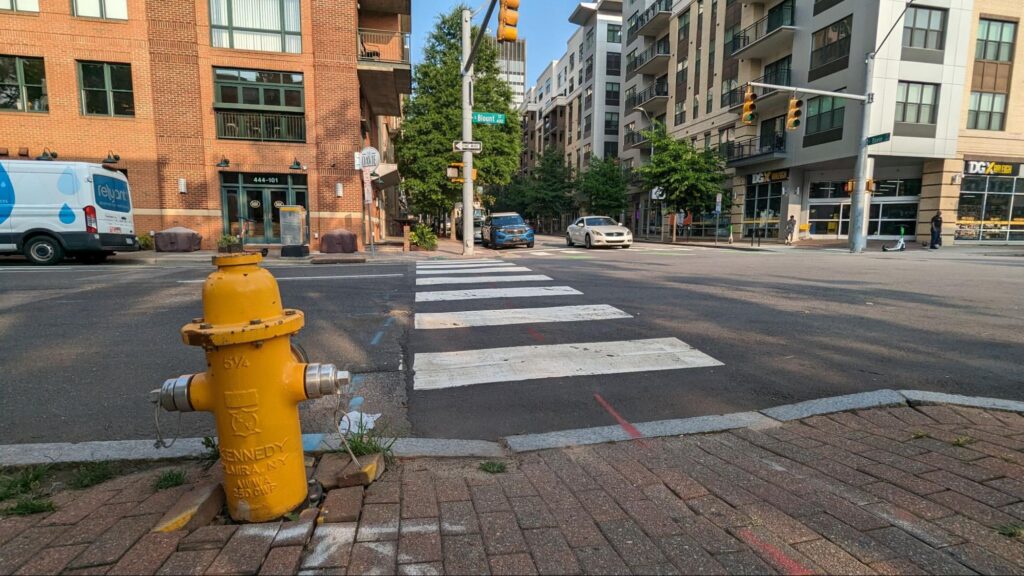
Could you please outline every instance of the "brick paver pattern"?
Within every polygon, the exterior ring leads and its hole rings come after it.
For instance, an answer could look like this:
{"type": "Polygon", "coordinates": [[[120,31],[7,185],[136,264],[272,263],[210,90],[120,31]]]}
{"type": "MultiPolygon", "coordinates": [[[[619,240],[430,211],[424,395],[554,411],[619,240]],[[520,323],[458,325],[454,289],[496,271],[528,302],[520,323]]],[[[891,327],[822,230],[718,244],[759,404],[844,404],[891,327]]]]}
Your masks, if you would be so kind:
{"type": "Polygon", "coordinates": [[[815,417],[770,428],[550,450],[516,456],[505,473],[492,475],[476,470],[477,461],[407,460],[391,469],[366,493],[359,524],[319,524],[306,548],[273,544],[278,524],[240,529],[207,529],[201,534],[146,535],[160,513],[149,482],[121,479],[69,496],[61,494],[57,513],[0,519],[0,573],[126,573],[134,571],[199,574],[306,573],[492,574],[764,574],[971,574],[1024,574],[1024,538],[1003,535],[1010,527],[1024,527],[1024,415],[943,405],[874,409],[815,417]]]}

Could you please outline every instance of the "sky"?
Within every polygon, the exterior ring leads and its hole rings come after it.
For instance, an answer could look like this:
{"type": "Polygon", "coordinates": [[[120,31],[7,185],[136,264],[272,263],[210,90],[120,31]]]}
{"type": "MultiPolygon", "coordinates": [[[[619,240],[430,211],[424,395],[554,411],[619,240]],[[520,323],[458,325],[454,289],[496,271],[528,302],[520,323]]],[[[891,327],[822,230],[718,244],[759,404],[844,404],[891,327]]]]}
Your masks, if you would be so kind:
{"type": "MultiPolygon", "coordinates": [[[[520,0],[519,38],[525,38],[527,43],[527,87],[531,86],[547,64],[562,56],[566,48],[566,43],[576,27],[567,20],[579,2],[573,0],[520,0]]],[[[425,40],[433,28],[437,16],[458,4],[460,0],[412,0],[412,56],[414,64],[419,62],[425,40]]],[[[481,8],[475,22],[479,23],[486,9],[486,2],[482,0],[465,0],[472,9],[481,8]]],[[[497,8],[490,22],[491,30],[496,29],[497,8]]]]}

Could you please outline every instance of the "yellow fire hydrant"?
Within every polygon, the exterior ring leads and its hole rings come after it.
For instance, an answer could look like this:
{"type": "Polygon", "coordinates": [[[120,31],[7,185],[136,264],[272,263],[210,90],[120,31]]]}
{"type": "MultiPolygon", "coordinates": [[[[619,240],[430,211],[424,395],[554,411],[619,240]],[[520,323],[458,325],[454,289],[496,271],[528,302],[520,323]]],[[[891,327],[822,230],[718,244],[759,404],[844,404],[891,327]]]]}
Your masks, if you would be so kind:
{"type": "Polygon", "coordinates": [[[205,373],[186,375],[165,381],[159,393],[161,406],[168,411],[205,411],[214,413],[224,474],[224,485],[230,516],[237,521],[260,522],[276,519],[298,507],[308,496],[298,406],[301,401],[338,393],[340,386],[348,380],[348,372],[339,372],[333,364],[307,364],[299,361],[292,352],[290,337],[304,326],[303,312],[282,307],[278,284],[269,271],[260,267],[260,254],[239,254],[213,257],[217,270],[209,275],[203,287],[204,316],[180,329],[185,344],[204,347],[208,367],[205,373]]]}

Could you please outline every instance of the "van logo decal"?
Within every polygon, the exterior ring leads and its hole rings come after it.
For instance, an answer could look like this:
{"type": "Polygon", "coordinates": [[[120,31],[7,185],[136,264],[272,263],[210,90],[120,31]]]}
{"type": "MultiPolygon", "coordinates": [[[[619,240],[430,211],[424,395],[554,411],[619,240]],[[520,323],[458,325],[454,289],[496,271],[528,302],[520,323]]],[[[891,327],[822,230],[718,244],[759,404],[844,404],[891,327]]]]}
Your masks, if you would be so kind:
{"type": "Polygon", "coordinates": [[[11,216],[15,202],[15,197],[13,185],[5,168],[0,163],[0,224],[2,224],[11,216]]]}
{"type": "Polygon", "coordinates": [[[93,176],[94,195],[97,204],[104,209],[113,211],[126,213],[131,211],[131,204],[128,187],[127,183],[122,180],[97,174],[93,176]]]}
{"type": "Polygon", "coordinates": [[[74,222],[76,218],[76,216],[74,212],[66,202],[61,208],[58,215],[60,222],[64,224],[70,224],[74,222]]]}

